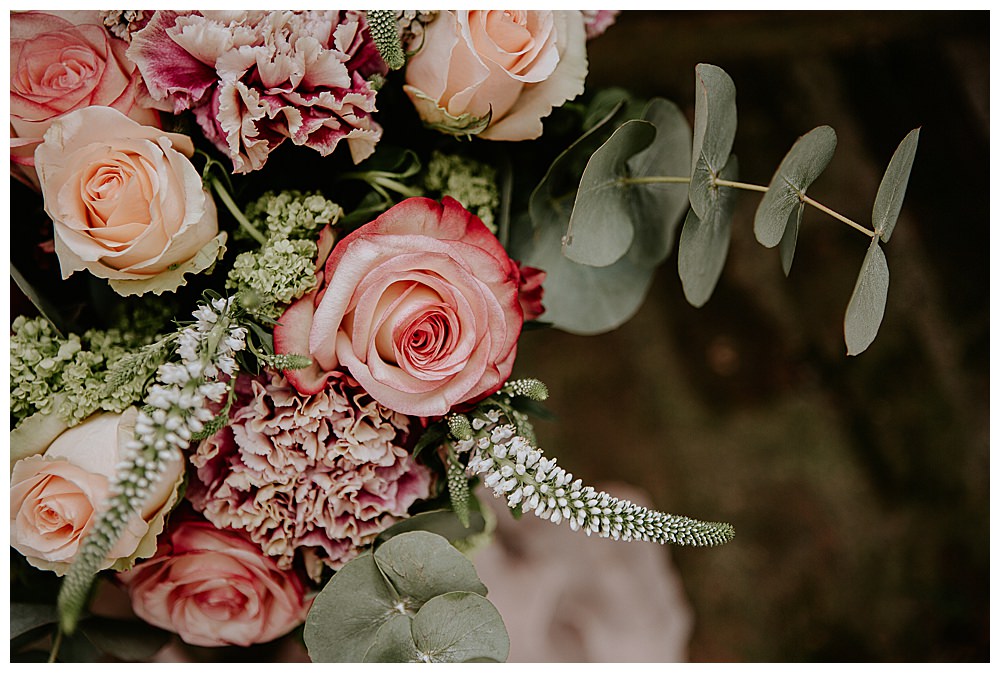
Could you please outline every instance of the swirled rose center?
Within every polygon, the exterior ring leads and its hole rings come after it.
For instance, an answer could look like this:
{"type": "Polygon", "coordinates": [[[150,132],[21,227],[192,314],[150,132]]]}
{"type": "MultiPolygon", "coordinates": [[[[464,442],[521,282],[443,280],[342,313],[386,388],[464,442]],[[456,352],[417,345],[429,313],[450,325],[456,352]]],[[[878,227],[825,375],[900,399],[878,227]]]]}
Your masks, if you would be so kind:
{"type": "Polygon", "coordinates": [[[95,163],[81,178],[81,201],[85,204],[87,212],[87,223],[91,234],[106,246],[113,249],[134,240],[150,222],[149,206],[156,192],[156,186],[153,181],[156,171],[146,158],[134,152],[113,151],[104,162],[95,163]]]}
{"type": "Polygon", "coordinates": [[[219,584],[197,594],[194,598],[199,608],[204,615],[215,620],[226,621],[238,617],[247,611],[249,601],[248,596],[237,588],[224,582],[219,584]]]}

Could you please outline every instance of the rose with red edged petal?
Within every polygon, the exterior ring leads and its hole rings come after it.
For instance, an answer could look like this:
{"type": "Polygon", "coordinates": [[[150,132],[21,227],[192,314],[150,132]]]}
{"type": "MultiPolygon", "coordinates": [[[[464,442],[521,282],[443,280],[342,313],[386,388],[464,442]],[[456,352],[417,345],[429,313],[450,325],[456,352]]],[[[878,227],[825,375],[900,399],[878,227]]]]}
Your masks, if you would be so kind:
{"type": "Polygon", "coordinates": [[[280,353],[309,355],[313,360],[311,368],[286,371],[287,378],[301,394],[314,394],[323,388],[334,370],[345,368],[378,403],[404,414],[439,417],[461,403],[475,402],[495,392],[510,376],[523,319],[519,298],[519,269],[483,222],[447,196],[441,204],[427,198],[409,198],[339,241],[327,261],[320,289],[301,298],[286,310],[274,332],[275,349],[280,353]]]}

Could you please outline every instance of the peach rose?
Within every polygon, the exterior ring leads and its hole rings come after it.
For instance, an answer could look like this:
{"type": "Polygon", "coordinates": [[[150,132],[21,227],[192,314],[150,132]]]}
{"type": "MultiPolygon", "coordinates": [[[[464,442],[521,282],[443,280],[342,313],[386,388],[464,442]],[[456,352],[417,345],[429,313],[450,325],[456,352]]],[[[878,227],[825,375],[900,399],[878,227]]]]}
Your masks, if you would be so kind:
{"type": "Polygon", "coordinates": [[[110,37],[96,12],[12,12],[10,18],[10,100],[11,160],[23,177],[37,187],[33,154],[51,123],[68,112],[93,105],[111,106],[145,125],[159,125],[158,112],[140,104],[141,79],[135,64],[124,56],[128,45],[123,41],[110,37]]]}
{"type": "Polygon", "coordinates": [[[339,367],[346,368],[361,387],[382,405],[400,413],[424,416],[443,415],[458,404],[477,401],[497,390],[510,375],[523,319],[518,297],[519,277],[518,268],[484,224],[453,199],[446,197],[441,204],[426,198],[409,198],[340,241],[327,260],[322,287],[288,307],[273,335],[277,352],[306,354],[314,359],[312,368],[286,371],[287,378],[301,394],[316,394],[339,367]]]}
{"type": "MultiPolygon", "coordinates": [[[[110,482],[123,455],[125,444],[133,438],[138,409],[132,407],[122,414],[100,413],[63,432],[41,453],[18,460],[11,471],[10,508],[10,544],[34,566],[63,575],[72,563],[82,540],[95,521],[108,495],[110,482]]],[[[138,555],[150,556],[155,549],[155,536],[162,530],[163,520],[183,472],[183,459],[168,466],[161,480],[153,486],[140,512],[131,518],[125,532],[111,552],[104,567],[109,567],[124,559],[123,568],[138,555]]]]}
{"type": "Polygon", "coordinates": [[[213,524],[185,512],[174,516],[155,556],[118,576],[127,588],[134,612],[148,623],[175,632],[188,644],[207,647],[232,645],[243,646],[267,642],[286,634],[304,621],[309,607],[304,584],[294,571],[283,571],[252,542],[234,531],[217,529],[213,524]]]}
{"type": "Polygon", "coordinates": [[[190,260],[218,234],[216,207],[210,196],[203,190],[201,177],[188,158],[194,154],[190,137],[140,125],[112,107],[90,107],[70,113],[52,124],[35,156],[46,211],[53,221],[55,248],[64,278],[84,268],[99,277],[115,280],[147,280],[190,260]]]}
{"type": "Polygon", "coordinates": [[[580,11],[463,10],[455,12],[442,11],[426,28],[423,48],[407,62],[405,89],[425,124],[456,135],[475,134],[493,140],[525,140],[542,135],[542,119],[556,107],[582,93],[587,72],[586,41],[583,19],[580,11]]]}

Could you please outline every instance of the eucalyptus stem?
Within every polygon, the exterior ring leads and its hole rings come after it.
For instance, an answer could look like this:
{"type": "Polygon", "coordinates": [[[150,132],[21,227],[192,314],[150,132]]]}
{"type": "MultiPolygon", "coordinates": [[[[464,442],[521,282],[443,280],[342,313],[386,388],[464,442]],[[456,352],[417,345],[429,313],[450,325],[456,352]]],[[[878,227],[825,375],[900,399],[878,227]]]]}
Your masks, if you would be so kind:
{"type": "Polygon", "coordinates": [[[237,221],[256,241],[262,245],[267,243],[266,237],[255,227],[249,221],[238,207],[224,186],[218,178],[213,177],[209,180],[211,185],[228,210],[237,221]]]}
{"type": "MultiPolygon", "coordinates": [[[[875,232],[818,202],[805,194],[799,194],[801,201],[846,224],[872,238],[876,236],[875,232]]],[[[645,177],[637,177],[623,178],[619,181],[622,184],[690,184],[690,178],[679,176],[649,176],[645,177]]],[[[768,192],[768,187],[754,184],[715,178],[712,185],[764,193],[768,192]]]]}

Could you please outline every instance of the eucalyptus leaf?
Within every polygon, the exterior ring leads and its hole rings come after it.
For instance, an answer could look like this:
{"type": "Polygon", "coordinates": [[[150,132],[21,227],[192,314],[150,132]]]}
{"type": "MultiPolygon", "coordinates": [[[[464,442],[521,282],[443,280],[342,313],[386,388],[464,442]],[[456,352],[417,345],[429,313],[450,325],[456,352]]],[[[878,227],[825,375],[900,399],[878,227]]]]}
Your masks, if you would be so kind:
{"type": "Polygon", "coordinates": [[[807,189],[820,175],[832,159],[838,139],[830,126],[820,126],[800,137],[785,156],[774,175],[757,209],[754,222],[754,231],[758,242],[769,248],[778,245],[791,221],[791,215],[797,213],[795,223],[796,229],[800,223],[802,198],[807,189]]]}
{"type": "MultiPolygon", "coordinates": [[[[700,218],[693,208],[688,213],[681,231],[678,252],[678,271],[686,299],[692,306],[699,307],[705,304],[713,292],[723,269],[728,254],[731,232],[731,222],[736,200],[735,188],[715,187],[704,218],[700,218]]],[[[733,155],[719,177],[732,181],[738,173],[737,158],[733,155]]]]}
{"type": "Polygon", "coordinates": [[[895,151],[880,184],[874,204],[872,219],[874,230],[884,242],[888,242],[897,221],[901,209],[917,147],[920,129],[916,128],[907,134],[895,151]]]}
{"type": "Polygon", "coordinates": [[[55,606],[49,604],[17,603],[11,602],[10,607],[10,638],[14,639],[39,627],[58,622],[58,613],[55,606]]]}
{"type": "MultiPolygon", "coordinates": [[[[689,206],[687,184],[660,183],[632,184],[630,203],[635,234],[633,245],[636,255],[632,258],[641,264],[658,265],[670,254],[676,239],[677,228],[689,206]]],[[[664,176],[684,177],[689,176],[692,138],[690,127],[682,111],[673,103],[661,98],[653,98],[643,113],[643,118],[656,126],[656,137],[651,145],[628,160],[628,170],[633,178],[664,176]]]]}
{"type": "Polygon", "coordinates": [[[377,567],[371,553],[365,553],[344,565],[315,598],[306,620],[303,636],[310,658],[315,662],[360,662],[374,642],[379,628],[400,611],[397,607],[399,601],[377,567]]]}
{"type": "Polygon", "coordinates": [[[864,260],[853,292],[847,308],[844,323],[844,332],[848,355],[856,355],[864,351],[872,342],[877,334],[883,317],[886,304],[889,281],[889,272],[885,256],[880,247],[877,238],[873,238],[864,260]]]}
{"type": "Polygon", "coordinates": [[[557,219],[533,230],[525,217],[514,220],[511,255],[524,263],[545,271],[545,319],[557,328],[575,334],[588,335],[606,332],[622,325],[638,311],[651,284],[655,267],[636,263],[634,249],[609,267],[594,267],[578,264],[563,255],[561,249],[562,227],[557,219]]]}
{"type": "Polygon", "coordinates": [[[472,563],[443,537],[426,531],[414,531],[394,536],[375,550],[374,559],[382,573],[398,594],[409,597],[411,605],[422,605],[435,596],[451,591],[469,591],[485,596],[488,590],[480,581],[472,563]]]}
{"type": "Polygon", "coordinates": [[[627,161],[652,143],[656,135],[656,128],[648,122],[631,119],[618,128],[612,135],[591,157],[582,175],[563,245],[564,255],[577,262],[593,266],[608,266],[623,256],[629,250],[634,234],[630,204],[630,186],[624,181],[628,176],[627,161]]]}
{"type": "Polygon", "coordinates": [[[413,618],[411,628],[416,649],[425,657],[424,661],[446,663],[461,662],[482,658],[504,661],[509,653],[510,642],[502,618],[492,603],[476,593],[464,592],[451,592],[436,597],[427,602],[413,618]]]}
{"type": "MultiPolygon", "coordinates": [[[[562,223],[559,228],[560,240],[572,209],[572,203],[582,170],[591,155],[614,128],[613,122],[624,107],[624,101],[619,101],[601,119],[556,157],[543,178],[532,192],[529,201],[530,222],[535,229],[551,226],[556,222],[562,223]]],[[[516,243],[512,234],[512,245],[516,243]]]]}
{"type": "Polygon", "coordinates": [[[728,164],[737,128],[737,115],[734,83],[725,71],[716,66],[708,64],[697,64],[695,74],[695,107],[689,191],[690,205],[700,219],[708,219],[712,207],[714,182],[728,164]]]}
{"type": "Polygon", "coordinates": [[[416,662],[423,661],[414,641],[411,627],[412,623],[410,615],[398,614],[392,617],[378,629],[374,642],[365,654],[364,663],[383,663],[416,662]]]}
{"type": "Polygon", "coordinates": [[[805,207],[804,202],[800,202],[797,208],[792,210],[788,217],[788,221],[781,238],[779,245],[779,253],[784,274],[788,276],[791,268],[802,218],[803,211],[805,207]]]}
{"type": "Polygon", "coordinates": [[[377,544],[386,541],[399,534],[418,530],[423,530],[437,534],[445,538],[450,542],[465,539],[480,534],[485,531],[486,523],[481,511],[469,510],[469,527],[464,526],[455,512],[449,509],[440,509],[417,514],[400,521],[378,535],[377,544]]]}

